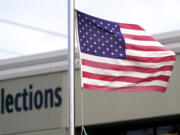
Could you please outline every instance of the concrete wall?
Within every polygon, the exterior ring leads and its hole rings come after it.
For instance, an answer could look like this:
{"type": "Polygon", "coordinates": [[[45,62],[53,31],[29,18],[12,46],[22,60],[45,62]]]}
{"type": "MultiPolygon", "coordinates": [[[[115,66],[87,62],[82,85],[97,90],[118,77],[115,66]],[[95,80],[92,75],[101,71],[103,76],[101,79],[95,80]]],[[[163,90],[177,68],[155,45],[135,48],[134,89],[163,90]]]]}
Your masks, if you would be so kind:
{"type": "MultiPolygon", "coordinates": [[[[67,85],[66,75],[65,71],[61,73],[56,73],[37,76],[32,76],[15,79],[6,80],[0,82],[1,94],[0,92],[1,99],[0,104],[1,108],[0,117],[0,135],[9,134],[22,133],[40,131],[45,131],[55,129],[65,129],[67,126],[67,90],[65,85],[67,85]],[[39,108],[35,107],[35,102],[34,97],[38,90],[42,93],[43,99],[41,99],[43,105],[39,108]],[[50,106],[50,97],[46,100],[49,106],[45,107],[45,96],[44,91],[51,89],[52,89],[53,95],[53,106],[50,106]],[[18,93],[23,93],[26,88],[27,93],[26,96],[26,101],[23,100],[23,96],[19,97],[17,103],[18,107],[21,107],[21,111],[17,111],[15,108],[15,97],[16,99],[18,93]],[[61,89],[58,94],[61,96],[62,103],[58,106],[55,106],[54,102],[58,102],[58,100],[55,96],[55,89],[60,87],[61,89]],[[7,105],[7,99],[8,95],[11,95],[14,99],[13,104],[9,105],[7,105]],[[30,109],[30,92],[32,92],[32,109],[30,109]],[[2,101],[2,87],[4,90],[4,104],[2,101]],[[26,102],[27,106],[26,111],[24,108],[22,103],[26,102]],[[9,109],[13,109],[13,111],[8,113],[6,105],[9,109]],[[34,87],[30,90],[29,86],[30,84],[34,87]],[[2,106],[4,106],[4,113],[2,113],[2,106]]],[[[40,102],[40,97],[38,94],[37,99],[38,105],[40,102]]]]}
{"type": "MultiPolygon", "coordinates": [[[[85,124],[90,125],[90,124],[103,123],[121,121],[148,118],[162,116],[178,114],[180,114],[180,105],[179,107],[180,99],[180,64],[180,55],[177,54],[177,60],[175,65],[174,70],[169,83],[167,91],[165,93],[155,92],[118,92],[116,93],[100,92],[92,90],[84,90],[84,106],[85,124]]],[[[77,111],[77,116],[78,120],[80,119],[80,109],[78,109],[80,105],[80,100],[79,85],[76,83],[77,84],[76,89],[77,111]]],[[[79,120],[76,125],[80,125],[79,120]]]]}
{"type": "MultiPolygon", "coordinates": [[[[180,55],[177,55],[177,60],[174,69],[172,77],[171,77],[167,92],[163,93],[155,92],[131,92],[127,93],[123,92],[112,93],[108,92],[100,92],[92,90],[83,90],[84,104],[84,124],[87,125],[100,124],[114,122],[147,118],[170,115],[176,114],[180,114],[180,108],[179,104],[180,100],[180,84],[179,82],[180,78],[180,74],[178,74],[180,71],[180,55]]],[[[38,135],[44,132],[57,132],[52,130],[53,129],[59,130],[67,128],[67,71],[46,74],[19,78],[2,81],[0,83],[1,88],[5,88],[5,94],[10,94],[14,95],[19,92],[22,92],[24,88],[28,88],[29,84],[33,85],[33,90],[34,94],[37,90],[45,91],[43,90],[50,88],[54,89],[58,86],[62,88],[60,95],[62,96],[62,104],[58,107],[46,108],[36,109],[18,112],[15,111],[11,113],[5,112],[4,114],[0,114],[0,134],[21,133],[32,132],[27,134],[33,134],[33,132],[38,131],[38,135]]],[[[77,126],[81,125],[81,112],[80,91],[82,90],[80,87],[80,72],[78,68],[76,71],[76,90],[76,124],[77,126]]],[[[21,105],[23,103],[18,103],[21,105]]],[[[62,131],[65,132],[65,130],[62,131]]]]}
{"type": "MultiPolygon", "coordinates": [[[[13,59],[0,61],[0,83],[1,97],[0,101],[1,109],[2,111],[2,88],[4,89],[5,97],[11,94],[14,98],[13,104],[8,100],[5,102],[9,102],[7,106],[15,110],[9,114],[6,109],[4,113],[0,112],[0,135],[39,135],[44,135],[48,134],[55,135],[60,134],[65,135],[67,126],[67,80],[67,51],[58,51],[45,54],[41,54],[13,59]],[[16,93],[23,93],[25,88],[35,94],[38,90],[43,93],[48,89],[54,90],[58,87],[61,87],[60,95],[62,99],[61,105],[46,108],[42,106],[41,108],[37,109],[33,108],[25,111],[24,110],[17,112],[14,108],[16,93]],[[29,90],[29,85],[33,84],[33,89],[29,90]]],[[[180,32],[175,32],[175,34],[169,33],[164,35],[156,36],[161,42],[166,44],[167,47],[173,49],[177,54],[177,58],[171,79],[169,84],[168,89],[165,93],[153,92],[131,92],[127,93],[123,92],[112,93],[108,92],[102,92],[91,90],[83,90],[84,103],[84,124],[87,125],[101,124],[115,122],[148,118],[178,114],[180,114],[180,109],[179,105],[180,99],[180,73],[180,54],[179,43],[180,32]]],[[[80,87],[80,70],[78,67],[79,61],[77,52],[76,55],[76,76],[75,80],[76,84],[75,88],[76,98],[76,126],[81,126],[81,100],[80,93],[82,89],[80,87]]],[[[23,96],[18,100],[18,105],[23,106],[24,103],[23,96]]],[[[43,97],[43,105],[45,101],[43,97]]],[[[27,104],[30,103],[28,99],[27,104]]],[[[57,98],[53,99],[57,101],[57,98]]],[[[41,103],[41,100],[37,101],[41,103]]]]}

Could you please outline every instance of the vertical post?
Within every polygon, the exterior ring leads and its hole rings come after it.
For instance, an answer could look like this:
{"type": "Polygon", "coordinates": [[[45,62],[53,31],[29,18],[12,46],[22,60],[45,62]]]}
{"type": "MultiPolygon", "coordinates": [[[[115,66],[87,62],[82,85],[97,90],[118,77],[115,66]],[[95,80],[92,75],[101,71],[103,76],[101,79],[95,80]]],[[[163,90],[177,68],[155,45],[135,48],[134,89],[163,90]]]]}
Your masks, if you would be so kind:
{"type": "Polygon", "coordinates": [[[68,94],[69,106],[68,110],[69,112],[68,116],[69,126],[69,135],[75,135],[75,108],[74,110],[75,102],[75,94],[74,74],[74,63],[75,57],[74,59],[75,53],[75,35],[75,24],[74,9],[74,2],[75,4],[74,0],[68,0],[68,94]]]}

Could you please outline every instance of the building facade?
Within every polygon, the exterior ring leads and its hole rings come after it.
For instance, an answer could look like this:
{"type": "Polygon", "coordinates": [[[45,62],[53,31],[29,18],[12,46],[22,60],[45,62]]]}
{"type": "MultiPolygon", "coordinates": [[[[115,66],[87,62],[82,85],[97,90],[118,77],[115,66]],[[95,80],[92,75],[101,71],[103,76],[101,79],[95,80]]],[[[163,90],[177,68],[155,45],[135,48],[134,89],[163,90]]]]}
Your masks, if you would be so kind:
{"type": "MultiPolygon", "coordinates": [[[[0,135],[67,135],[68,121],[67,119],[68,115],[68,93],[67,86],[68,88],[67,67],[67,51],[65,50],[23,57],[6,60],[1,60],[0,65],[0,135]]],[[[87,130],[90,135],[103,134],[109,134],[113,133],[118,134],[125,134],[129,135],[138,134],[142,135],[151,134],[164,134],[170,132],[178,132],[180,121],[180,105],[179,107],[180,99],[180,54],[179,56],[180,48],[180,31],[172,32],[154,35],[154,37],[167,47],[176,52],[176,63],[168,86],[168,90],[164,93],[154,92],[119,92],[115,93],[94,91],[95,90],[83,90],[84,106],[84,125],[86,126],[87,130]]],[[[75,63],[76,64],[75,77],[75,98],[76,134],[80,134],[81,120],[81,100],[80,93],[82,89],[80,83],[80,75],[79,56],[77,51],[75,63]]]]}

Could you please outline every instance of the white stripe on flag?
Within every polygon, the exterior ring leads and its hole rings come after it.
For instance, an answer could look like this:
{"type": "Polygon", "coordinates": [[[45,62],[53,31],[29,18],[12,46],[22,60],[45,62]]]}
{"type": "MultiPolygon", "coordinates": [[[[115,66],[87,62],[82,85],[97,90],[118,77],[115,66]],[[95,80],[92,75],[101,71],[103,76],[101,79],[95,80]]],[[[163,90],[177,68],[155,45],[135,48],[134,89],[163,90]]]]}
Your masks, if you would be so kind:
{"type": "Polygon", "coordinates": [[[134,50],[126,49],[126,54],[128,55],[142,57],[150,57],[148,58],[153,57],[158,57],[156,56],[161,57],[169,56],[169,51],[140,51],[134,50]]]}
{"type": "Polygon", "coordinates": [[[138,45],[147,46],[154,46],[165,47],[159,43],[160,42],[154,41],[146,41],[134,40],[126,38],[125,39],[125,43],[138,45]]]}
{"type": "Polygon", "coordinates": [[[114,82],[108,81],[97,80],[95,79],[83,78],[83,83],[85,83],[93,85],[103,86],[118,87],[123,87],[138,86],[160,86],[165,87],[167,86],[167,82],[157,80],[145,82],[139,83],[130,83],[126,82],[112,81],[114,82]]]}
{"type": "Polygon", "coordinates": [[[171,71],[161,71],[153,73],[146,73],[131,71],[120,71],[114,70],[104,69],[91,67],[83,65],[82,64],[82,69],[80,70],[87,72],[97,74],[103,75],[116,76],[114,77],[123,76],[135,77],[142,78],[155,77],[161,75],[169,76],[171,75],[171,71]]]}
{"type": "Polygon", "coordinates": [[[143,36],[149,36],[149,35],[146,31],[138,30],[134,30],[128,29],[120,28],[121,33],[124,34],[136,35],[143,36]]]}
{"type": "Polygon", "coordinates": [[[127,60],[121,59],[116,59],[103,57],[91,55],[84,53],[81,52],[81,59],[84,59],[96,62],[106,63],[108,64],[112,64],[126,66],[134,66],[138,67],[151,68],[158,68],[164,66],[170,66],[174,64],[174,61],[161,62],[157,63],[149,63],[139,62],[127,60]]]}

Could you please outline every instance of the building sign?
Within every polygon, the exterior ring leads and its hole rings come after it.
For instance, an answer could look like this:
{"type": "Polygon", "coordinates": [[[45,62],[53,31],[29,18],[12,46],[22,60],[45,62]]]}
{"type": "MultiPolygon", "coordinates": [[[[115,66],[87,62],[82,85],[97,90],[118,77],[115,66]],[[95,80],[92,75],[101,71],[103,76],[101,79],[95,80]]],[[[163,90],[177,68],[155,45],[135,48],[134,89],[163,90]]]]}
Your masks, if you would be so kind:
{"type": "MultiPolygon", "coordinates": [[[[33,85],[34,84],[29,84],[29,87],[27,88],[23,88],[21,92],[18,92],[14,94],[8,93],[7,93],[5,88],[1,88],[0,95],[0,107],[1,111],[0,112],[1,114],[17,112],[27,111],[31,111],[35,109],[38,110],[42,108],[47,108],[58,107],[60,106],[62,102],[62,98],[60,94],[61,90],[61,88],[62,87],[58,86],[54,89],[52,88],[48,88],[43,90],[34,88],[33,85]]],[[[10,91],[12,91],[11,89],[10,91]]]]}
{"type": "Polygon", "coordinates": [[[64,77],[62,73],[52,73],[50,74],[39,75],[12,79],[8,80],[0,81],[0,135],[9,134],[20,134],[26,132],[54,129],[59,129],[67,127],[67,85],[64,77]]]}

